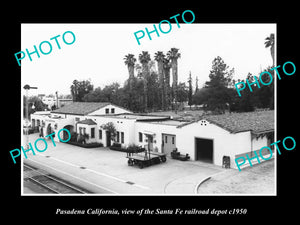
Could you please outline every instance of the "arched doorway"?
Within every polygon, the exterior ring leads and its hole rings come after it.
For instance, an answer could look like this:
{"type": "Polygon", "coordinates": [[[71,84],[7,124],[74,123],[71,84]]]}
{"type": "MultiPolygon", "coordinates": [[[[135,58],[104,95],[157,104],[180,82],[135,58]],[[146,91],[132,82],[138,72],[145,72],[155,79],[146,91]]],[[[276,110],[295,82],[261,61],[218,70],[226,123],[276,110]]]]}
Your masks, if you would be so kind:
{"type": "MultiPolygon", "coordinates": [[[[70,133],[72,134],[74,131],[74,126],[72,125],[67,125],[62,128],[69,130],[70,133]]],[[[67,140],[69,137],[69,133],[68,135],[67,131],[63,130],[63,135],[62,140],[67,140]]]]}

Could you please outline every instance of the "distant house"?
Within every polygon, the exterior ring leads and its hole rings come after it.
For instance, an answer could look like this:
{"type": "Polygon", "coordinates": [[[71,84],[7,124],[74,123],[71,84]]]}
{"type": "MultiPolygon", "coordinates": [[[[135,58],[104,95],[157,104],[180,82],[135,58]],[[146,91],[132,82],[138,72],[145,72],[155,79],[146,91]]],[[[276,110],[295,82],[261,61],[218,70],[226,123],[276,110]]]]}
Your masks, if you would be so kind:
{"type": "Polygon", "coordinates": [[[47,97],[43,94],[39,94],[38,96],[42,101],[43,103],[47,105],[48,109],[50,109],[50,111],[55,104],[56,109],[57,108],[60,108],[66,105],[68,105],[74,102],[73,101],[72,99],[66,99],[58,98],[58,102],[55,96],[51,97],[47,97]]]}
{"type": "MultiPolygon", "coordinates": [[[[38,113],[33,113],[30,120],[35,120],[43,118],[43,129],[45,135],[52,132],[65,128],[72,132],[79,134],[85,134],[89,136],[88,142],[100,142],[105,146],[109,146],[115,142],[121,144],[122,147],[126,147],[132,144],[138,145],[148,148],[152,151],[161,152],[169,155],[175,148],[183,154],[189,154],[191,159],[197,161],[204,161],[218,165],[222,165],[224,156],[229,156],[231,160],[231,167],[235,167],[234,159],[244,155],[254,156],[254,152],[265,146],[269,146],[273,142],[274,136],[274,111],[267,111],[243,113],[235,113],[219,115],[202,115],[189,120],[176,120],[167,115],[153,115],[135,114],[128,110],[107,102],[74,102],[43,116],[38,113]],[[116,136],[112,138],[110,132],[103,129],[103,124],[112,123],[116,129],[116,136]]],[[[59,141],[56,136],[55,141],[59,141]]]]}
{"type": "Polygon", "coordinates": [[[51,112],[49,111],[38,111],[32,114],[31,115],[31,123],[33,128],[38,128],[38,127],[43,125],[44,123],[45,125],[45,121],[49,116],[50,118],[51,112]]]}

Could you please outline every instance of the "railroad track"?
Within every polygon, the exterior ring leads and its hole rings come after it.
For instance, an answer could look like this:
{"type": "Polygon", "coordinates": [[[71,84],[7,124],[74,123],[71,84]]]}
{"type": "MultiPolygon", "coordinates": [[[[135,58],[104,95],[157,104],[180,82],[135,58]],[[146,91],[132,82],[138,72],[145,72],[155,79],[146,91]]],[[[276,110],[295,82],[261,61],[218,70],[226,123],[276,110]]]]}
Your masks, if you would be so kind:
{"type": "Polygon", "coordinates": [[[33,183],[38,186],[40,191],[41,189],[41,193],[65,194],[83,194],[92,193],[74,186],[60,179],[48,174],[44,173],[37,169],[24,163],[23,166],[23,171],[25,175],[26,173],[26,178],[24,175],[24,181],[28,182],[29,181],[33,183]]]}

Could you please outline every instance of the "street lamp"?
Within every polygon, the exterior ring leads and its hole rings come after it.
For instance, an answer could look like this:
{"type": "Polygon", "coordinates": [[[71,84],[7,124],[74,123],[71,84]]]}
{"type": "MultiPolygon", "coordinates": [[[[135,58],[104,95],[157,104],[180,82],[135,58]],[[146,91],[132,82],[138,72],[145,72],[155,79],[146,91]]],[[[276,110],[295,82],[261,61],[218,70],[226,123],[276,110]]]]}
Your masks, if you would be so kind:
{"type": "Polygon", "coordinates": [[[28,113],[29,109],[28,110],[29,106],[28,95],[28,90],[31,89],[37,89],[37,87],[29,87],[31,86],[27,84],[23,87],[26,91],[26,122],[25,120],[26,127],[25,131],[26,137],[26,147],[28,150],[29,146],[29,139],[28,135],[29,131],[28,127],[29,117],[28,113]]]}

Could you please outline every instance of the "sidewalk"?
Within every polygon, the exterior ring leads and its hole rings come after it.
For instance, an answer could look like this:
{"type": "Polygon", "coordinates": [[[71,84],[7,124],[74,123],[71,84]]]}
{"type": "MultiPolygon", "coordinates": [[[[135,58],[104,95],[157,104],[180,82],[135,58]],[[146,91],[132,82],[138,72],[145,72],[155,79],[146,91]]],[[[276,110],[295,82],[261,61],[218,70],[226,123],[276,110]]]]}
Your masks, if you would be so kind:
{"type": "MultiPolygon", "coordinates": [[[[23,159],[25,163],[44,170],[52,174],[91,191],[97,194],[143,195],[163,194],[172,195],[186,195],[194,194],[195,188],[201,179],[224,170],[220,167],[214,165],[196,161],[190,161],[184,162],[168,158],[166,163],[155,165],[141,169],[127,165],[126,153],[111,150],[107,148],[93,148],[89,149],[63,143],[57,143],[55,148],[50,140],[47,140],[48,145],[48,149],[42,153],[36,152],[36,155],[32,155],[32,152],[28,152],[28,159],[23,159]]],[[[33,143],[38,137],[37,133],[29,136],[29,142],[33,143]]],[[[42,145],[39,149],[43,149],[42,145]]]]}

